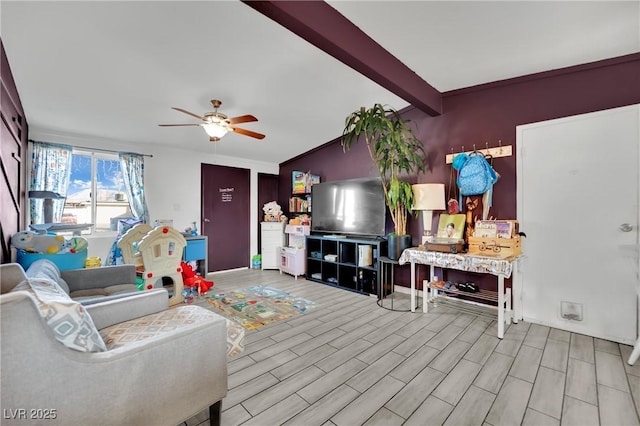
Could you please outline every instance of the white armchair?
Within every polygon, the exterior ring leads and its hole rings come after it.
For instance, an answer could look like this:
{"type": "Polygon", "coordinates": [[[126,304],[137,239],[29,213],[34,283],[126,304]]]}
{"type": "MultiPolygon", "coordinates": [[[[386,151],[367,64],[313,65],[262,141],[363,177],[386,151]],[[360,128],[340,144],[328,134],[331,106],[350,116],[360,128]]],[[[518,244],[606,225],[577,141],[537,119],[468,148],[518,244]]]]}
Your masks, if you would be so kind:
{"type": "Polygon", "coordinates": [[[227,392],[226,322],[224,318],[200,307],[185,305],[168,309],[168,294],[163,289],[83,307],[90,315],[105,341],[107,350],[98,352],[84,352],[67,347],[59,339],[59,331],[41,313],[41,298],[28,291],[8,291],[27,278],[19,264],[0,265],[1,293],[0,297],[1,333],[1,404],[3,411],[2,425],[14,424],[153,425],[177,425],[208,407],[212,424],[220,424],[221,401],[227,392]],[[111,333],[147,325],[155,332],[129,339],[114,339],[111,333]]]}

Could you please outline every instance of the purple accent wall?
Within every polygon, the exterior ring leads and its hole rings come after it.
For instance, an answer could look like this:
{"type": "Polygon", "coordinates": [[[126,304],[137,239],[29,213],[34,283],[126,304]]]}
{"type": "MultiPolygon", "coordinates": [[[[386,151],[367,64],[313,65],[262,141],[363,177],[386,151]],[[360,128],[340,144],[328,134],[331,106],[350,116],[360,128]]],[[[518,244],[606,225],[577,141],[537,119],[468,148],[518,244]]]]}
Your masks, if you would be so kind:
{"type": "MultiPolygon", "coordinates": [[[[515,148],[516,126],[524,124],[640,103],[640,53],[607,60],[501,81],[449,92],[443,94],[443,114],[432,118],[412,107],[402,111],[404,117],[415,123],[418,138],[422,140],[429,156],[427,172],[415,178],[411,183],[445,182],[448,193],[451,167],[445,163],[445,154],[472,149],[475,143],[477,149],[497,146],[499,141],[504,145],[513,145],[514,156],[494,159],[493,166],[502,177],[494,187],[493,205],[490,214],[499,218],[516,218],[516,165],[515,148]]],[[[351,152],[343,153],[338,134],[336,139],[317,149],[280,164],[279,202],[287,202],[291,186],[291,170],[310,170],[315,174],[319,174],[323,182],[377,175],[363,142],[353,145],[351,152]]],[[[407,227],[417,246],[422,230],[421,220],[411,217],[407,227]]],[[[345,117],[335,117],[342,121],[345,117]]]]}
{"type": "MultiPolygon", "coordinates": [[[[415,182],[444,182],[448,192],[450,177],[450,165],[445,164],[445,155],[453,152],[475,148],[495,147],[500,140],[503,145],[513,145],[514,156],[494,159],[493,166],[502,176],[494,188],[494,200],[491,214],[501,218],[514,218],[516,214],[515,144],[516,126],[529,123],[640,103],[640,53],[609,60],[482,85],[444,93],[444,114],[432,118],[414,108],[406,108],[402,114],[416,125],[416,135],[423,141],[429,157],[426,172],[414,178],[415,182]]],[[[322,182],[336,180],[378,175],[363,142],[353,145],[350,152],[343,153],[338,134],[336,139],[314,150],[282,163],[280,169],[279,202],[287,202],[291,188],[291,170],[310,170],[321,177],[322,182]]],[[[418,236],[421,232],[416,226],[417,219],[411,219],[410,228],[412,235],[418,236]]]]}

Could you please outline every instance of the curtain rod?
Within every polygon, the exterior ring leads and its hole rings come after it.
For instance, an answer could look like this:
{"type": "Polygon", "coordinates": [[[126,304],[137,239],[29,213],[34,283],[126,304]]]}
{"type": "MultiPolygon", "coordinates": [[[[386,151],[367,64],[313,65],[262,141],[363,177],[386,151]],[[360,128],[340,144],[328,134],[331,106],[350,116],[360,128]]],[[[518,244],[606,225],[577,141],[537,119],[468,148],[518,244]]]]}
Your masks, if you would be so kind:
{"type": "Polygon", "coordinates": [[[148,157],[153,157],[153,155],[151,154],[138,153],[130,151],[120,151],[104,149],[99,148],[95,148],[79,146],[74,146],[74,148],[83,149],[102,152],[115,153],[119,153],[124,152],[143,156],[148,157]]]}
{"type": "MultiPolygon", "coordinates": [[[[123,151],[111,150],[100,148],[87,147],[74,145],[70,145],[75,148],[88,150],[93,151],[111,153],[117,153],[124,152],[143,156],[153,158],[153,154],[142,154],[134,152],[128,151],[123,151]]],[[[29,142],[39,142],[29,139],[29,142]]]]}

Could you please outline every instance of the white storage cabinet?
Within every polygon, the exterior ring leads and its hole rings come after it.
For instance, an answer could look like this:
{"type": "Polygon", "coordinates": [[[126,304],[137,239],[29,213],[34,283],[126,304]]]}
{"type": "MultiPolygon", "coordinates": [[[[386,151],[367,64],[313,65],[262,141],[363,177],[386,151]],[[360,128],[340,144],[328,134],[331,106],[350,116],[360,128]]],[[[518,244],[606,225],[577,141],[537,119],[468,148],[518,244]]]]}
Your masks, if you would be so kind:
{"type": "Polygon", "coordinates": [[[262,269],[279,269],[280,261],[280,248],[286,245],[286,237],[284,231],[285,224],[280,222],[261,222],[261,241],[262,269]]]}

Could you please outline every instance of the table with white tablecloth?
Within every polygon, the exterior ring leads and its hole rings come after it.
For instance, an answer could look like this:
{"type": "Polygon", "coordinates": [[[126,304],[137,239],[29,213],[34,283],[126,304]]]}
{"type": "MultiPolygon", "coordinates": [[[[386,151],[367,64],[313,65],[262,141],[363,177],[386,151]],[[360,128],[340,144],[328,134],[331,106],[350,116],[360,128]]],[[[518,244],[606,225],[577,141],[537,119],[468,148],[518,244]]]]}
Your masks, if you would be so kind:
{"type": "MultiPolygon", "coordinates": [[[[504,289],[504,279],[510,277],[516,266],[518,257],[484,256],[465,253],[450,253],[430,251],[419,248],[411,248],[404,250],[398,261],[399,265],[411,263],[411,311],[415,313],[416,303],[416,283],[415,264],[430,265],[430,282],[434,281],[435,268],[451,269],[497,276],[497,299],[496,297],[498,316],[498,337],[502,338],[504,334],[504,323],[512,321],[517,322],[521,317],[521,292],[513,279],[512,288],[504,289]],[[513,290],[513,310],[511,301],[513,290]]],[[[428,289],[423,287],[423,312],[428,312],[428,289]]],[[[473,297],[473,293],[468,293],[469,296],[473,297]]]]}

